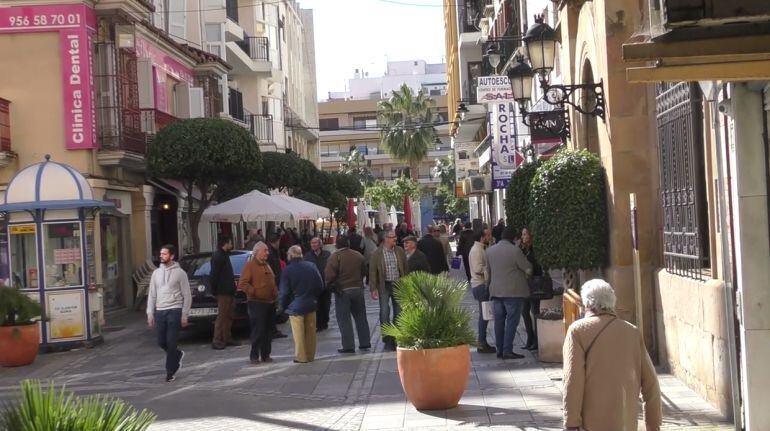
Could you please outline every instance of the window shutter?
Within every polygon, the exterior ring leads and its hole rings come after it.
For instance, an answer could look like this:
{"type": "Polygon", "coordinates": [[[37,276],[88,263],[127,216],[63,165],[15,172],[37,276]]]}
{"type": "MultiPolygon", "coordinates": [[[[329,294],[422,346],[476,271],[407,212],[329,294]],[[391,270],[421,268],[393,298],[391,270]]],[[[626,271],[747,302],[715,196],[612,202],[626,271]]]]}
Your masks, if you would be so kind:
{"type": "Polygon", "coordinates": [[[139,58],[137,61],[137,77],[139,93],[139,109],[155,109],[154,86],[154,77],[152,63],[150,58],[139,58]]]}

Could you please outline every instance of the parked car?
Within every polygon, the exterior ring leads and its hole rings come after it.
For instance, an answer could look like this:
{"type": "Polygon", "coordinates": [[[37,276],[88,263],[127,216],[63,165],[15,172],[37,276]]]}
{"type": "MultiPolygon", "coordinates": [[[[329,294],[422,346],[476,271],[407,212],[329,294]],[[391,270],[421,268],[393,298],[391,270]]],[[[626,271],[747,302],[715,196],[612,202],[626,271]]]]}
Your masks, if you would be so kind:
{"type": "MultiPolygon", "coordinates": [[[[212,294],[209,276],[211,271],[211,257],[214,252],[203,252],[194,254],[186,255],[180,259],[179,265],[187,272],[190,284],[192,296],[192,304],[188,319],[191,324],[212,323],[216,318],[218,309],[216,297],[212,294]]],[[[230,255],[230,260],[234,271],[236,288],[235,303],[233,315],[234,325],[243,324],[248,324],[248,318],[245,294],[237,287],[242,270],[245,264],[252,255],[252,251],[240,250],[233,250],[230,255]]]]}

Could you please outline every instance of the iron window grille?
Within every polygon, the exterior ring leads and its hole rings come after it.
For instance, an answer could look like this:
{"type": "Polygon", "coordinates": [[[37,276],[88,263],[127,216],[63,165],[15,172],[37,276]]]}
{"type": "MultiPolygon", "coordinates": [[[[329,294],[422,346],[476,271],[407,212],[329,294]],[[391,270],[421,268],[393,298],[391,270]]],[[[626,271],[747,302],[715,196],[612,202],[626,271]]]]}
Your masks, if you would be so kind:
{"type": "Polygon", "coordinates": [[[656,119],[660,157],[661,181],[661,197],[664,217],[663,240],[663,256],[666,269],[673,274],[696,279],[703,279],[705,267],[709,266],[709,243],[705,175],[702,102],[698,85],[686,82],[657,84],[656,95],[656,119]]]}

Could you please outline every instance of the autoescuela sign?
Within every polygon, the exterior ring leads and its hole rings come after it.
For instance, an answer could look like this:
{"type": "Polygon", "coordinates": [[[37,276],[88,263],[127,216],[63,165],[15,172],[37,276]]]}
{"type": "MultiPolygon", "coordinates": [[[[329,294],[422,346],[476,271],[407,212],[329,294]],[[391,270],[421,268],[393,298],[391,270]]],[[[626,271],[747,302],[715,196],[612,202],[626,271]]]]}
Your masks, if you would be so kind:
{"type": "Polygon", "coordinates": [[[511,89],[510,82],[507,76],[496,75],[494,76],[483,76],[477,78],[477,87],[476,91],[477,95],[477,103],[484,104],[488,104],[509,101],[513,101],[513,94],[511,89]]]}
{"type": "Polygon", "coordinates": [[[95,94],[92,69],[93,61],[93,41],[95,33],[96,21],[94,10],[83,4],[63,4],[59,5],[41,5],[0,8],[0,33],[58,32],[59,36],[62,82],[62,93],[65,133],[65,147],[70,150],[91,149],[97,147],[96,130],[96,115],[94,103],[95,94]]]}

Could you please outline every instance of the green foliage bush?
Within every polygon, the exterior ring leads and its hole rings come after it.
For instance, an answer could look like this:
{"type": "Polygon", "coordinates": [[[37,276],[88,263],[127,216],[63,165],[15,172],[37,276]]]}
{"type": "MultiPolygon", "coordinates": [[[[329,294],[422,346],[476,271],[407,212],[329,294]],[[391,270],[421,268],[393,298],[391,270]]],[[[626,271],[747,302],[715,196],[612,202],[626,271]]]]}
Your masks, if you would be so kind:
{"type": "Polygon", "coordinates": [[[9,326],[29,324],[33,322],[35,318],[41,316],[41,308],[38,303],[17,289],[12,287],[0,286],[0,326],[9,326]]]}
{"type": "Polygon", "coordinates": [[[531,202],[530,197],[531,183],[541,163],[538,159],[531,163],[525,164],[516,170],[511,177],[506,195],[505,206],[507,225],[516,229],[516,232],[520,232],[525,227],[531,227],[530,213],[531,211],[531,202]]]}
{"type": "Polygon", "coordinates": [[[585,150],[565,150],[560,151],[538,168],[531,184],[530,218],[534,234],[534,245],[539,261],[544,268],[553,268],[571,270],[599,268],[606,265],[608,253],[608,239],[605,179],[605,173],[599,157],[585,150]]]}
{"type": "Polygon", "coordinates": [[[471,315],[462,305],[467,285],[466,281],[457,281],[442,275],[435,275],[419,271],[410,274],[398,280],[394,294],[403,309],[395,323],[383,325],[382,334],[394,337],[400,347],[415,349],[445,348],[474,343],[475,334],[470,325],[471,315]]]}
{"type": "Polygon", "coordinates": [[[50,382],[45,390],[38,381],[25,380],[21,382],[21,394],[18,400],[6,405],[0,415],[0,429],[18,431],[145,431],[155,419],[155,415],[147,410],[139,412],[122,400],[99,395],[80,398],[62,388],[57,391],[50,382]]]}

